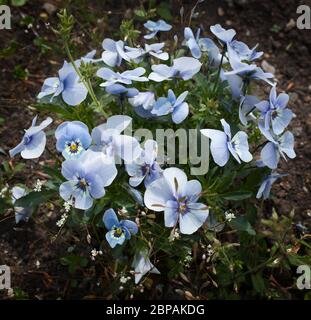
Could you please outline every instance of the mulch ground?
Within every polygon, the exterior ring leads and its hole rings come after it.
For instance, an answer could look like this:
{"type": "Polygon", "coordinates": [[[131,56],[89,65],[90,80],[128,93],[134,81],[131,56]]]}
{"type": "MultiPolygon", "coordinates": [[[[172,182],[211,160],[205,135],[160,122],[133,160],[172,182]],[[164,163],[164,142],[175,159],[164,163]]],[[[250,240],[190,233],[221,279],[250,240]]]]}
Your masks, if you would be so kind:
{"type": "MultiPolygon", "coordinates": [[[[294,24],[297,18],[296,9],[299,4],[307,4],[311,5],[311,1],[297,1],[285,0],[271,1],[267,0],[257,1],[236,1],[208,1],[201,5],[201,27],[207,31],[211,24],[220,23],[224,26],[236,29],[240,40],[244,41],[250,45],[260,44],[260,49],[265,52],[264,59],[270,68],[275,68],[279,87],[291,95],[290,106],[296,115],[290,127],[296,138],[296,159],[287,162],[283,161],[279,171],[290,174],[274,186],[274,199],[268,203],[276,208],[280,214],[287,214],[294,209],[297,221],[310,225],[311,207],[311,72],[311,30],[298,30],[294,24]]],[[[19,142],[23,129],[29,125],[34,113],[28,107],[34,100],[46,76],[52,76],[62,63],[64,58],[63,53],[56,50],[42,55],[42,48],[34,44],[34,40],[39,36],[51,44],[55,43],[56,39],[49,27],[57,22],[56,13],[42,8],[44,1],[33,1],[25,6],[13,9],[13,31],[0,31],[0,49],[7,47],[14,41],[15,53],[6,57],[0,54],[0,117],[5,120],[0,126],[0,147],[7,151],[19,142]],[[36,18],[32,29],[18,22],[23,15],[30,15],[36,18]],[[28,74],[26,78],[19,75],[18,68],[27,69],[28,74]]],[[[0,263],[12,266],[13,286],[20,288],[30,297],[39,299],[63,297],[72,298],[76,297],[80,298],[89,292],[90,288],[86,286],[78,290],[70,289],[68,283],[70,276],[59,262],[59,257],[64,255],[69,238],[51,243],[51,237],[58,232],[55,222],[58,218],[55,213],[46,210],[37,215],[36,221],[32,220],[28,223],[16,227],[13,218],[0,222],[0,263]]],[[[104,8],[94,7],[88,8],[96,13],[111,10],[109,23],[105,22],[105,26],[117,25],[123,16],[122,12],[130,14],[125,0],[116,9],[112,6],[104,8]]],[[[26,180],[28,185],[32,185],[36,179],[36,162],[28,163],[24,174],[16,177],[16,182],[26,180]]],[[[95,19],[94,30],[99,30],[102,22],[95,19]]],[[[57,8],[61,8],[60,1],[49,1],[57,8]]],[[[175,12],[179,12],[178,1],[174,1],[175,12]]],[[[84,33],[83,26],[78,26],[80,36],[84,33]]],[[[0,155],[0,161],[5,161],[6,157],[0,155]]],[[[92,249],[86,246],[86,250],[92,249]]]]}

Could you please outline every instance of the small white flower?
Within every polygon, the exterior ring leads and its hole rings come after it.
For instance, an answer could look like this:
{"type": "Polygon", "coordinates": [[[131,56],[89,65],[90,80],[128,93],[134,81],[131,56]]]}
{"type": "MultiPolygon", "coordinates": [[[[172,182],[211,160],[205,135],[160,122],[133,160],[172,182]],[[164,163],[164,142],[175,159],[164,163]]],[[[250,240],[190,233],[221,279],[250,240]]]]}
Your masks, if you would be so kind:
{"type": "Polygon", "coordinates": [[[91,244],[91,235],[89,234],[87,234],[87,239],[86,237],[88,244],[91,244]]]}
{"type": "Polygon", "coordinates": [[[91,258],[94,262],[95,258],[99,255],[102,255],[103,253],[100,249],[98,252],[95,248],[91,250],[91,258]]]}
{"type": "Polygon", "coordinates": [[[226,212],[225,213],[225,217],[226,221],[230,222],[231,220],[236,218],[235,214],[232,212],[228,211],[226,212]]]}
{"type": "Polygon", "coordinates": [[[183,262],[184,262],[185,267],[188,267],[186,268],[190,267],[190,265],[192,261],[192,252],[193,251],[189,250],[186,256],[187,257],[185,257],[183,262]]]}
{"type": "Polygon", "coordinates": [[[40,262],[38,259],[36,262],[36,267],[39,268],[40,268],[41,263],[40,262]]]}
{"type": "Polygon", "coordinates": [[[126,215],[128,212],[126,208],[125,207],[121,207],[123,208],[118,210],[121,215],[126,215]]]}
{"type": "Polygon", "coordinates": [[[7,192],[9,187],[7,183],[1,190],[0,193],[0,197],[3,198],[4,198],[7,192]]]}
{"type": "Polygon", "coordinates": [[[127,283],[128,279],[127,277],[123,276],[121,276],[120,281],[120,283],[125,284],[127,283]]]}
{"type": "Polygon", "coordinates": [[[211,245],[209,244],[207,248],[207,252],[208,256],[212,256],[214,253],[214,251],[211,245]]]}
{"type": "Polygon", "coordinates": [[[180,238],[180,236],[178,228],[174,228],[176,229],[173,229],[169,237],[169,242],[171,242],[175,241],[175,240],[180,238]]]}
{"type": "Polygon", "coordinates": [[[64,225],[68,217],[68,216],[65,212],[61,217],[61,219],[56,222],[56,225],[60,228],[64,225]]]}
{"type": "Polygon", "coordinates": [[[43,182],[39,179],[37,179],[34,189],[35,192],[41,192],[42,190],[43,182]]]}
{"type": "Polygon", "coordinates": [[[72,204],[71,200],[67,200],[69,201],[65,201],[63,205],[65,210],[65,212],[67,212],[68,213],[71,209],[72,204]]]}

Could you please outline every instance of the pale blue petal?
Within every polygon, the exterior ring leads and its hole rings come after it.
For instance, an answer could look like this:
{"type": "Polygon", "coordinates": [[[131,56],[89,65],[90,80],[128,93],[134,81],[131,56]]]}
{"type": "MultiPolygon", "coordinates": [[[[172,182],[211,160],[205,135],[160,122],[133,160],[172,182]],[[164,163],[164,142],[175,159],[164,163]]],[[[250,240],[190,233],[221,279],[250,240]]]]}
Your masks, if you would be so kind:
{"type": "Polygon", "coordinates": [[[108,242],[111,248],[114,248],[118,243],[118,245],[122,245],[124,243],[125,239],[124,235],[119,237],[114,237],[114,232],[113,230],[106,233],[106,239],[108,242]]]}
{"type": "Polygon", "coordinates": [[[25,147],[24,138],[18,145],[9,151],[10,157],[12,158],[17,154],[21,152],[25,149],[25,147]]]}
{"type": "Polygon", "coordinates": [[[172,119],[174,123],[179,124],[184,121],[187,117],[189,113],[189,107],[188,103],[185,102],[180,105],[179,105],[173,110],[172,119]]]}
{"type": "Polygon", "coordinates": [[[270,168],[271,169],[276,169],[279,161],[280,156],[277,150],[277,146],[273,143],[272,142],[268,142],[264,147],[261,152],[261,158],[264,164],[270,168]]]}
{"type": "Polygon", "coordinates": [[[290,110],[286,108],[287,109],[282,109],[275,112],[277,112],[277,116],[271,119],[273,132],[277,135],[281,134],[289,124],[293,116],[293,112],[290,110]]]}
{"type": "Polygon", "coordinates": [[[171,188],[165,179],[161,178],[157,180],[153,182],[148,186],[144,195],[144,201],[147,208],[151,210],[160,212],[165,210],[166,205],[167,201],[175,199],[174,198],[171,188]]]}
{"type": "Polygon", "coordinates": [[[202,191],[202,187],[200,182],[197,180],[191,180],[186,183],[185,194],[186,197],[192,201],[197,201],[202,191]]]}
{"type": "Polygon", "coordinates": [[[61,172],[64,177],[68,180],[72,180],[76,179],[78,175],[83,174],[84,172],[82,168],[82,162],[77,159],[68,159],[62,163],[62,170],[61,172]]]}
{"type": "Polygon", "coordinates": [[[276,105],[281,109],[287,108],[285,107],[287,106],[289,99],[289,95],[285,93],[281,93],[277,98],[276,101],[276,105]]]}
{"type": "Polygon", "coordinates": [[[26,144],[24,149],[21,152],[21,156],[25,159],[34,159],[40,157],[44,151],[46,143],[46,137],[45,132],[41,131],[36,134],[31,136],[31,141],[27,144],[26,144]]]}
{"type": "Polygon", "coordinates": [[[292,159],[296,157],[296,154],[294,150],[294,137],[292,133],[288,131],[286,131],[281,137],[279,141],[280,141],[280,147],[281,151],[287,155],[288,157],[292,159]]]}
{"type": "Polygon", "coordinates": [[[172,227],[176,226],[178,219],[178,214],[179,216],[178,209],[178,203],[175,201],[169,200],[171,201],[167,201],[165,210],[164,211],[164,223],[165,227],[172,227]]]}
{"type": "Polygon", "coordinates": [[[211,140],[211,152],[215,163],[219,165],[219,166],[223,166],[228,162],[229,158],[229,152],[227,144],[227,135],[223,132],[218,130],[210,129],[202,129],[204,130],[200,130],[202,134],[210,138],[211,140]]]}
{"type": "Polygon", "coordinates": [[[207,206],[201,203],[195,203],[188,205],[188,207],[189,211],[184,214],[179,215],[179,220],[180,232],[183,234],[192,234],[195,232],[204,224],[208,217],[209,213],[207,206]]]}
{"type": "Polygon", "coordinates": [[[66,201],[68,201],[70,199],[74,192],[75,188],[74,182],[72,181],[66,181],[60,185],[59,192],[61,197],[66,201]]]}
{"type": "Polygon", "coordinates": [[[180,169],[172,167],[173,168],[168,168],[163,171],[163,175],[164,177],[171,189],[171,192],[177,197],[181,197],[185,195],[185,192],[187,184],[187,176],[184,171],[180,169]]]}
{"type": "Polygon", "coordinates": [[[121,222],[120,220],[120,225],[125,228],[128,229],[131,234],[137,234],[138,231],[138,227],[136,223],[130,220],[122,220],[121,222]]]}
{"type": "Polygon", "coordinates": [[[141,148],[138,141],[133,137],[125,135],[117,135],[113,137],[114,145],[116,154],[122,159],[126,162],[129,163],[133,161],[138,158],[141,153],[141,148]]]}
{"type": "Polygon", "coordinates": [[[250,152],[249,153],[248,137],[246,133],[241,131],[240,131],[233,137],[232,141],[234,144],[234,148],[238,155],[241,160],[245,162],[250,162],[253,158],[250,152]]]}
{"type": "Polygon", "coordinates": [[[190,50],[193,57],[197,59],[200,59],[202,55],[199,45],[195,39],[193,38],[192,38],[187,41],[187,44],[190,50]]]}
{"type": "Polygon", "coordinates": [[[110,230],[115,226],[119,226],[119,221],[117,216],[114,210],[110,208],[111,209],[106,210],[103,216],[103,221],[105,225],[105,227],[109,230],[110,230]]]}

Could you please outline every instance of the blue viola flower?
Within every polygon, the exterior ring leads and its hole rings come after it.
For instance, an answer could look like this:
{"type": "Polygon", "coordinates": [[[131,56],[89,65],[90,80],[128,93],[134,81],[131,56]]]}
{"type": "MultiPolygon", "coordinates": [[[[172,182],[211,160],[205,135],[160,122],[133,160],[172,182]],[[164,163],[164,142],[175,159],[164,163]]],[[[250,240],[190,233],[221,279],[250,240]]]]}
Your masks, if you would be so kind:
{"type": "Polygon", "coordinates": [[[269,101],[262,101],[256,104],[256,108],[261,112],[261,118],[264,122],[265,129],[268,130],[272,124],[272,131],[277,135],[281,134],[289,124],[293,116],[292,111],[286,108],[289,100],[289,96],[285,93],[281,93],[280,95],[277,95],[276,89],[275,85],[271,88],[269,101]]]}
{"type": "Polygon", "coordinates": [[[207,52],[209,60],[209,65],[212,67],[218,67],[220,63],[221,59],[221,55],[219,50],[218,48],[212,40],[208,38],[200,38],[200,29],[197,30],[196,34],[195,36],[193,32],[190,27],[186,27],[184,30],[184,36],[186,45],[188,46],[190,50],[193,57],[197,59],[201,58],[203,52],[207,52]]]}
{"type": "Polygon", "coordinates": [[[34,159],[40,157],[44,151],[46,144],[46,135],[44,131],[43,131],[47,126],[51,124],[53,120],[49,117],[45,120],[39,125],[36,126],[37,116],[33,119],[31,127],[26,130],[22,140],[17,146],[9,151],[10,156],[13,157],[20,152],[23,159],[34,159]]]}
{"type": "Polygon", "coordinates": [[[153,107],[155,103],[155,96],[153,92],[147,91],[149,92],[139,92],[138,94],[133,97],[129,99],[129,102],[134,108],[141,107],[146,110],[151,110],[153,107]]]}
{"type": "Polygon", "coordinates": [[[143,82],[148,81],[148,78],[142,76],[145,72],[146,71],[143,67],[139,67],[133,70],[129,70],[122,73],[116,72],[108,68],[100,68],[97,72],[97,76],[101,78],[106,81],[101,84],[99,86],[106,87],[110,86],[116,83],[120,83],[128,85],[133,83],[132,82],[132,81],[136,81],[143,82]]]}
{"type": "Polygon", "coordinates": [[[142,193],[138,190],[132,187],[128,186],[127,185],[127,190],[129,194],[136,202],[138,204],[142,207],[144,206],[143,198],[142,193]]]}
{"type": "Polygon", "coordinates": [[[157,156],[158,146],[156,141],[152,140],[147,140],[144,145],[144,149],[139,157],[135,161],[131,163],[126,165],[126,170],[130,177],[129,183],[132,187],[136,187],[141,184],[143,180],[146,188],[149,184],[162,176],[162,170],[156,160],[157,156]]]}
{"type": "Polygon", "coordinates": [[[109,230],[106,234],[106,239],[112,249],[117,245],[122,245],[127,238],[128,241],[131,237],[131,234],[137,234],[138,230],[138,226],[135,222],[128,220],[123,220],[119,221],[117,215],[113,209],[109,209],[104,212],[103,220],[105,227],[109,230]]]}
{"type": "Polygon", "coordinates": [[[174,70],[172,66],[168,66],[163,64],[158,64],[160,65],[152,65],[151,68],[153,72],[151,72],[148,78],[151,80],[158,82],[161,82],[166,80],[170,80],[175,76],[177,72],[174,70]]]}
{"type": "Polygon", "coordinates": [[[221,70],[220,77],[222,81],[227,81],[230,90],[233,98],[235,100],[239,100],[242,98],[243,94],[244,83],[242,78],[239,75],[233,74],[228,75],[222,68],[221,70]]]}
{"type": "MultiPolygon", "coordinates": [[[[20,221],[24,221],[27,222],[32,214],[33,212],[34,211],[30,208],[18,207],[14,206],[15,218],[15,220],[17,225],[20,221]]],[[[12,188],[12,204],[14,205],[16,201],[17,200],[27,195],[28,194],[26,190],[24,188],[17,186],[16,186],[12,188]]]]}
{"type": "Polygon", "coordinates": [[[174,93],[171,89],[169,89],[167,98],[162,97],[157,100],[151,112],[151,113],[156,115],[158,116],[162,116],[170,114],[172,114],[172,119],[174,123],[179,124],[186,119],[189,113],[189,107],[188,103],[184,102],[185,99],[188,94],[188,91],[183,92],[177,99],[174,93]]]}
{"type": "Polygon", "coordinates": [[[96,55],[96,50],[91,50],[93,51],[88,52],[86,55],[81,58],[77,60],[75,60],[75,64],[78,68],[80,67],[82,62],[87,64],[88,63],[93,63],[101,61],[101,59],[94,59],[95,53],[96,55]]]}
{"type": "Polygon", "coordinates": [[[73,67],[72,64],[65,61],[63,67],[58,71],[59,77],[52,77],[45,80],[42,88],[40,94],[39,92],[38,98],[41,99],[46,96],[52,95],[50,101],[61,94],[63,99],[68,105],[75,106],[81,103],[86,99],[88,92],[87,88],[84,85],[80,80],[80,79],[73,67]]]}
{"type": "Polygon", "coordinates": [[[257,52],[256,49],[258,45],[257,45],[251,49],[243,42],[235,40],[234,40],[227,44],[237,53],[241,60],[252,61],[253,61],[259,58],[263,55],[263,52],[257,52]]]}
{"type": "Polygon", "coordinates": [[[153,118],[157,116],[151,113],[153,107],[155,103],[155,96],[153,92],[140,92],[139,94],[132,98],[128,99],[129,103],[135,108],[133,108],[136,114],[143,118],[153,118]]]}
{"type": "Polygon", "coordinates": [[[255,96],[251,95],[247,95],[245,96],[241,96],[239,107],[239,118],[241,123],[245,126],[246,126],[248,125],[248,121],[252,120],[255,121],[256,119],[252,112],[255,108],[255,106],[259,101],[259,99],[255,96]]]}
{"type": "Polygon", "coordinates": [[[263,197],[264,200],[268,199],[269,197],[272,186],[275,181],[280,178],[286,176],[286,174],[271,173],[271,174],[266,177],[265,178],[262,183],[257,193],[256,198],[258,199],[262,197],[263,197]]]}
{"type": "Polygon", "coordinates": [[[162,21],[161,19],[156,22],[149,20],[144,24],[144,27],[150,31],[152,31],[151,32],[143,37],[146,39],[151,39],[156,36],[159,31],[167,31],[171,30],[172,26],[168,24],[163,20],[162,21]]]}
{"type": "Polygon", "coordinates": [[[150,45],[146,44],[145,45],[145,49],[141,48],[137,48],[125,47],[127,51],[127,55],[136,63],[140,63],[145,55],[149,55],[161,60],[168,60],[169,56],[167,52],[165,52],[162,50],[165,44],[166,43],[155,43],[150,45]]]}
{"type": "Polygon", "coordinates": [[[119,160],[119,158],[123,159],[127,163],[131,162],[138,158],[141,153],[141,148],[138,141],[133,137],[127,135],[121,134],[130,124],[133,118],[126,116],[117,115],[111,117],[107,119],[107,122],[97,127],[92,130],[92,137],[94,144],[91,148],[95,151],[99,151],[112,160],[115,161],[119,160]]]}
{"type": "Polygon", "coordinates": [[[236,86],[242,86],[243,83],[248,82],[251,80],[262,80],[273,86],[275,84],[268,79],[275,77],[270,73],[266,73],[259,67],[258,67],[254,64],[250,64],[242,62],[241,59],[235,51],[229,46],[227,47],[228,51],[228,55],[230,64],[233,70],[232,71],[224,72],[224,75],[229,76],[233,75],[238,76],[240,77],[240,81],[236,78],[235,77],[234,81],[241,82],[236,84],[236,86]]]}
{"type": "Polygon", "coordinates": [[[121,99],[128,98],[132,98],[138,95],[139,93],[139,91],[135,88],[128,88],[120,84],[114,84],[107,87],[106,88],[106,92],[110,94],[120,96],[121,99]]]}
{"type": "Polygon", "coordinates": [[[62,174],[68,181],[61,184],[59,191],[62,198],[66,201],[71,201],[74,207],[78,209],[86,210],[92,207],[93,203],[93,199],[101,199],[105,194],[105,188],[111,184],[117,175],[117,170],[113,162],[101,153],[88,150],[79,157],[80,158],[67,160],[62,163],[62,174]]]}
{"type": "MultiPolygon", "coordinates": [[[[130,62],[132,58],[128,55],[126,51],[124,42],[120,40],[119,41],[115,41],[111,39],[108,38],[103,40],[102,46],[105,50],[102,54],[101,58],[104,63],[111,67],[120,66],[122,62],[123,59],[128,62],[130,62]]],[[[132,51],[132,57],[134,57],[134,53],[132,51]]],[[[138,54],[137,50],[135,54],[138,54]]]]}
{"type": "Polygon", "coordinates": [[[88,127],[83,123],[79,121],[66,121],[58,126],[55,132],[55,136],[57,140],[56,149],[67,159],[80,157],[79,156],[91,145],[92,139],[90,135],[88,127]]]}
{"type": "Polygon", "coordinates": [[[211,32],[215,35],[222,44],[226,44],[232,41],[232,40],[236,34],[236,32],[234,29],[230,29],[226,30],[227,29],[222,28],[220,24],[217,24],[210,27],[211,32]]]}
{"type": "Polygon", "coordinates": [[[286,155],[291,159],[295,158],[296,154],[294,150],[294,137],[291,132],[287,131],[280,136],[277,136],[272,133],[264,128],[263,124],[259,122],[259,128],[262,134],[267,138],[268,142],[261,151],[261,159],[264,165],[272,169],[276,169],[278,165],[281,155],[286,161],[286,155]]]}
{"type": "Polygon", "coordinates": [[[224,166],[228,161],[231,153],[238,163],[241,163],[241,160],[245,162],[250,162],[253,158],[250,152],[249,153],[248,137],[246,133],[242,131],[236,133],[232,139],[231,134],[231,129],[229,124],[223,119],[221,121],[224,131],[217,130],[211,129],[204,129],[200,130],[202,134],[206,136],[211,139],[211,152],[215,163],[220,166],[224,166]]]}
{"type": "Polygon", "coordinates": [[[163,64],[157,65],[152,65],[153,72],[149,74],[149,79],[157,82],[161,82],[165,80],[169,80],[175,77],[179,77],[184,80],[188,80],[192,78],[196,74],[200,71],[202,64],[197,59],[190,57],[182,57],[173,60],[173,66],[168,66],[163,64]]]}
{"type": "Polygon", "coordinates": [[[202,54],[199,42],[200,40],[200,29],[197,30],[196,36],[194,36],[193,32],[190,27],[186,27],[184,30],[184,36],[186,44],[189,48],[193,57],[197,59],[200,59],[202,55],[202,54]]]}
{"type": "Polygon", "coordinates": [[[135,255],[132,266],[134,268],[135,274],[135,284],[138,284],[142,278],[144,276],[149,273],[158,274],[160,274],[160,272],[150,261],[149,255],[147,250],[142,250],[135,255]]]}
{"type": "Polygon", "coordinates": [[[161,212],[164,211],[164,221],[166,227],[176,227],[179,222],[179,226],[180,232],[184,234],[192,234],[198,230],[203,225],[207,218],[209,213],[209,209],[205,204],[197,202],[202,190],[200,182],[196,180],[192,180],[188,181],[185,173],[181,170],[177,168],[168,168],[163,171],[163,177],[151,183],[146,189],[144,199],[146,207],[157,212],[161,212]]]}
{"type": "Polygon", "coordinates": [[[249,61],[253,61],[259,58],[263,55],[263,52],[258,52],[256,51],[257,45],[251,49],[243,42],[237,40],[233,40],[236,34],[236,30],[232,29],[227,30],[223,28],[218,24],[214,26],[209,27],[211,28],[212,33],[216,36],[223,46],[227,47],[228,51],[230,49],[229,48],[235,52],[241,61],[244,60],[249,61]]]}
{"type": "Polygon", "coordinates": [[[169,56],[167,52],[165,52],[162,50],[165,44],[166,43],[155,43],[153,44],[145,44],[145,54],[148,54],[156,58],[164,61],[169,59],[169,56]]]}

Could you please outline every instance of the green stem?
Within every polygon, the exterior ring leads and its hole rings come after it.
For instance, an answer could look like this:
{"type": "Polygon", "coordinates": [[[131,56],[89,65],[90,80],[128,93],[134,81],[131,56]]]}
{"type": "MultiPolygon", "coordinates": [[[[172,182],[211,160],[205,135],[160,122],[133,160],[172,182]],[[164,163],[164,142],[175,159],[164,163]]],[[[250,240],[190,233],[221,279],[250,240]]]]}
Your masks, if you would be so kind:
{"type": "Polygon", "coordinates": [[[215,94],[218,87],[220,75],[223,62],[225,55],[225,53],[226,51],[224,46],[223,50],[220,63],[217,74],[216,79],[213,90],[212,89],[213,94],[214,92],[215,94]]]}
{"type": "MultiPolygon", "coordinates": [[[[85,80],[81,73],[79,69],[76,65],[71,53],[69,47],[67,43],[65,43],[65,50],[69,59],[72,64],[74,69],[78,75],[84,85],[87,89],[93,101],[99,109],[101,109],[101,105],[96,96],[93,90],[93,88],[89,79],[87,80],[85,80]]],[[[107,113],[103,110],[102,111],[103,113],[106,118],[108,117],[107,113]]]]}

